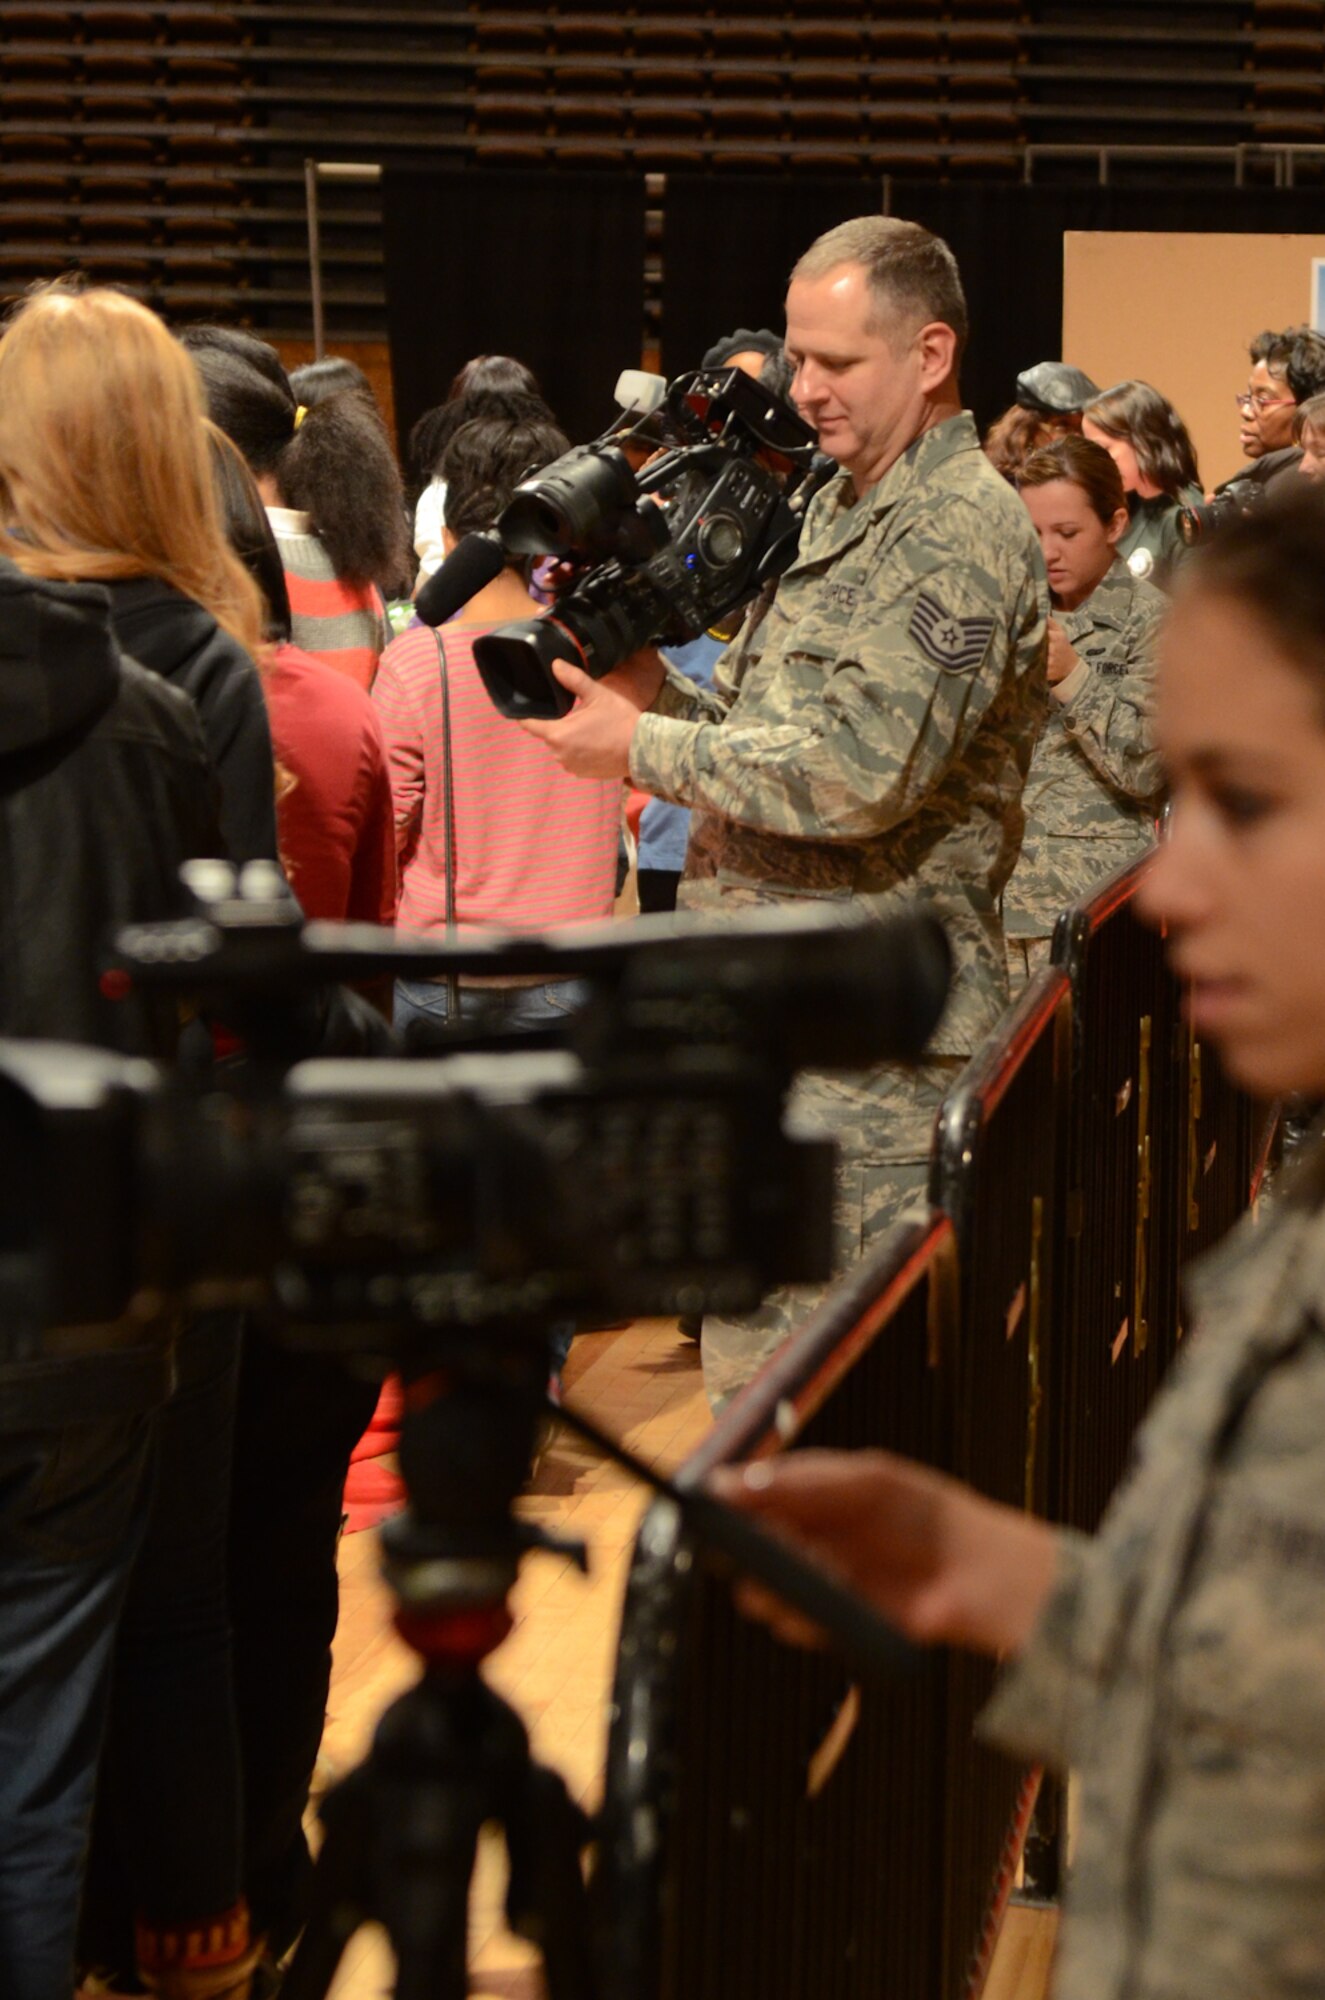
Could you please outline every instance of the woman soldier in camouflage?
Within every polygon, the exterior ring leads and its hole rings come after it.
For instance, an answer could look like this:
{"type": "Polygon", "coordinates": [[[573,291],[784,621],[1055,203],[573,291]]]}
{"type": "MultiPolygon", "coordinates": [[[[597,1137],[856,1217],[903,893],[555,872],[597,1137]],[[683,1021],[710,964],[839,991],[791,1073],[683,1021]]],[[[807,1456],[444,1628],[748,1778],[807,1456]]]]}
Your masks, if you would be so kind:
{"type": "Polygon", "coordinates": [[[1047,955],[1058,912],[1088,894],[1098,880],[1152,843],[1163,776],[1150,734],[1154,638],[1166,601],[1155,585],[1133,575],[1115,549],[1129,521],[1122,479],[1113,461],[1099,445],[1069,435],[1044,446],[1025,461],[1015,480],[1036,530],[1046,566],[1053,610],[1049,625],[1050,712],[1037,744],[1023,796],[1026,824],[1022,850],[1002,903],[1010,976],[1014,989],[1047,955]]]}
{"type": "MultiPolygon", "coordinates": [[[[1190,1291],[1197,1327],[1140,1434],[1135,1466],[1093,1540],[1009,1511],[932,1472],[883,1455],[794,1454],[727,1476],[720,1489],[836,1567],[917,1640],[962,1643],[1012,1662],[985,1721],[1001,1746],[1081,1776],[1081,1828],[1060,1942],[1057,2000],[1302,2000],[1325,1993],[1325,1146],[1316,1145],[1268,1216],[1244,1223],[1201,1267],[1190,1291]]],[[[1280,503],[1233,523],[1186,568],[1160,640],[1156,732],[1173,789],[1173,836],[1159,847],[1146,890],[1147,915],[1167,924],[1176,970],[1193,981],[1192,1019],[1242,1085],[1258,1095],[1325,1090],[1325,505],[1303,482],[1280,503]]],[[[795,1636],[797,1622],[765,1603],[762,1611],[795,1636]]]]}

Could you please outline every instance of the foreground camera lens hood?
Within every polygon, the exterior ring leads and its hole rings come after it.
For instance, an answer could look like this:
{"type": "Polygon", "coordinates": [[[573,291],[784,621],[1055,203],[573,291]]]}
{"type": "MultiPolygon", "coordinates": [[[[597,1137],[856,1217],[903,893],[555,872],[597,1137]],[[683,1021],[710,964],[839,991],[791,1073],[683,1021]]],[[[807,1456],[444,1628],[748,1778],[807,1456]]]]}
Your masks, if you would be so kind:
{"type": "Polygon", "coordinates": [[[558,682],[552,670],[553,661],[562,660],[583,668],[587,665],[581,649],[569,632],[551,616],[512,622],[478,638],[474,644],[474,658],[486,692],[499,713],[510,719],[556,719],[568,713],[575,698],[558,682]]]}

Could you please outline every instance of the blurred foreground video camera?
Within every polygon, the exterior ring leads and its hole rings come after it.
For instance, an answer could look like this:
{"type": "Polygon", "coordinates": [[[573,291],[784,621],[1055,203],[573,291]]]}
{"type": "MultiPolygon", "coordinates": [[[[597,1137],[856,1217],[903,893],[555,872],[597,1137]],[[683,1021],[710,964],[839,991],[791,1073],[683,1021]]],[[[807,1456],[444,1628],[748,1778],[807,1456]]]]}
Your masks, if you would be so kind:
{"type": "Polygon", "coordinates": [[[417,608],[425,623],[441,623],[514,557],[556,557],[585,567],[546,617],[511,623],[476,640],[474,656],[488,694],[501,713],[514,719],[564,715],[573,701],[552,673],[552,661],[565,659],[599,679],[645,643],[684,643],[747,602],[794,560],[808,503],[837,466],[815,450],[815,434],[783,400],[735,367],[678,376],[641,424],[614,429],[595,443],[574,449],[522,484],[489,534],[465,537],[419,596],[417,608]],[[662,446],[637,474],[626,451],[643,429],[662,446]]]}
{"type": "Polygon", "coordinates": [[[294,902],[243,894],[242,878],[188,919],[122,931],[115,960],[136,985],[188,993],[225,1020],[279,1022],[282,1009],[330,982],[447,974],[578,977],[591,989],[565,1049],[489,1048],[405,1060],[288,1062],[264,1053],[255,1033],[230,1085],[198,1087],[145,1061],[56,1044],[0,1041],[0,1352],[7,1361],[43,1355],[50,1328],[154,1320],[172,1307],[248,1303],[288,1337],[384,1370],[447,1329],[542,1325],[561,1318],[749,1309],[773,1283],[822,1280],[830,1271],[833,1146],[785,1128],[785,1101],[796,1070],[919,1057],[943,1009],[949,974],[948,942],[932,917],[844,925],[829,913],[755,914],[720,929],[660,919],[434,946],[364,926],[303,925],[294,902]]]}

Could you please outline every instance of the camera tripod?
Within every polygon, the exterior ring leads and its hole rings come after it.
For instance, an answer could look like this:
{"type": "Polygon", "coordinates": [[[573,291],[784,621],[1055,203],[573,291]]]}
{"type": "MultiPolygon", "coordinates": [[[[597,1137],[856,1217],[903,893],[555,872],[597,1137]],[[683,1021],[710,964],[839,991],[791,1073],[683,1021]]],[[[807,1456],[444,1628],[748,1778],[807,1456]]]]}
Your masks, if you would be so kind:
{"type": "Polygon", "coordinates": [[[590,1824],[558,1775],[532,1761],[525,1725],[483,1679],[480,1666],[511,1629],[506,1600],[524,1552],[550,1547],[585,1564],[584,1547],[558,1543],[513,1518],[513,1503],[528,1474],[538,1424],[546,1408],[547,1344],[532,1331],[496,1336],[488,1331],[446,1337],[444,1365],[406,1377],[400,1456],[409,1507],[383,1529],[385,1572],[396,1598],[395,1623],[424,1665],[419,1681],[384,1712],[367,1759],[328,1795],[321,1812],[326,1837],[316,1866],[311,1916],[282,1987],[283,2000],[322,2000],[353,1932],[370,1919],[383,1924],[397,1958],[397,2000],[462,2000],[467,1990],[466,1947],[469,1888],[481,1828],[494,1821],[503,1832],[510,1864],[506,1912],[511,1929],[539,1946],[545,1962],[550,2000],[592,2000],[594,1989],[587,1897],[580,1856],[591,1836],[590,1824]]]}
{"type": "Polygon", "coordinates": [[[397,1599],[396,1626],[424,1663],[419,1681],[384,1712],[368,1758],[330,1793],[321,1808],[326,1837],[316,1867],[311,1915],[282,1987],[282,2000],[324,2000],[346,1945],[362,1923],[377,1920],[386,1929],[398,1962],[396,2000],[464,2000],[469,1886],[481,1827],[493,1821],[502,1829],[510,1862],[506,1912],[512,1931],[536,1944],[543,1954],[550,2000],[592,2000],[598,1986],[589,1902],[581,1861],[593,1829],[557,1774],[532,1761],[525,1725],[481,1677],[481,1664],[511,1629],[506,1600],[524,1553],[541,1547],[586,1562],[583,1545],[559,1542],[513,1517],[513,1502],[527,1479],[539,1420],[550,1411],[603,1453],[675,1503],[708,1554],[755,1577],[828,1631],[864,1672],[895,1674],[910,1663],[911,1650],[895,1631],[829,1576],[700,1491],[668,1482],[577,1412],[547,1404],[547,1332],[532,1328],[451,1333],[429,1344],[440,1360],[402,1368],[405,1384],[400,1456],[408,1509],[382,1529],[386,1576],[397,1599]]]}

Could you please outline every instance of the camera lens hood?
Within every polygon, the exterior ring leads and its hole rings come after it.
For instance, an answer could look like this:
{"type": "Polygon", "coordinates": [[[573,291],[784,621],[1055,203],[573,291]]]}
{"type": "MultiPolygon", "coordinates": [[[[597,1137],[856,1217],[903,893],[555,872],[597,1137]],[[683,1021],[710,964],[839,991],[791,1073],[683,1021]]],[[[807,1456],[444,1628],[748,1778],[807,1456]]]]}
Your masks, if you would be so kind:
{"type": "Polygon", "coordinates": [[[511,719],[557,719],[569,711],[574,698],[557,680],[552,670],[554,660],[563,660],[583,668],[586,664],[581,648],[567,630],[552,616],[515,621],[483,635],[474,642],[474,659],[488,697],[502,715],[511,719]]]}

